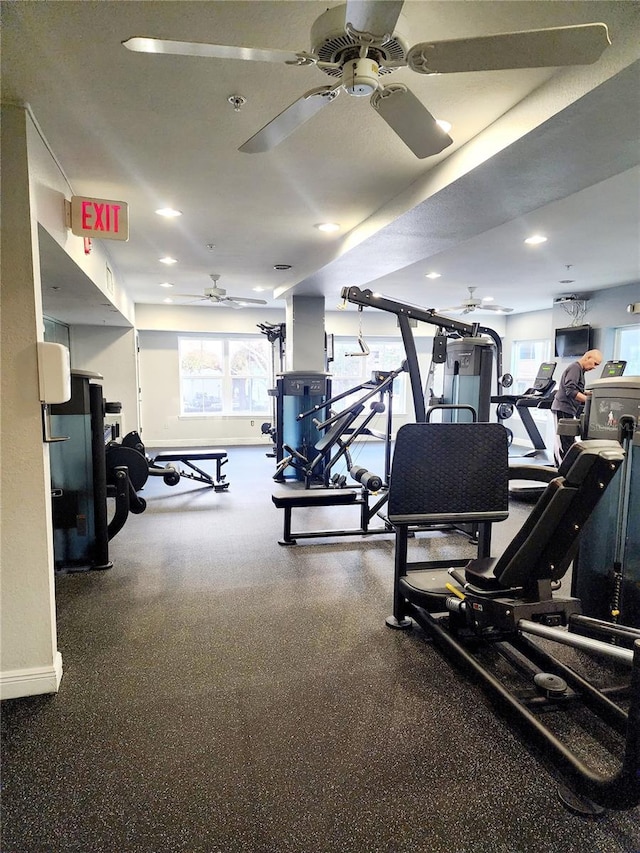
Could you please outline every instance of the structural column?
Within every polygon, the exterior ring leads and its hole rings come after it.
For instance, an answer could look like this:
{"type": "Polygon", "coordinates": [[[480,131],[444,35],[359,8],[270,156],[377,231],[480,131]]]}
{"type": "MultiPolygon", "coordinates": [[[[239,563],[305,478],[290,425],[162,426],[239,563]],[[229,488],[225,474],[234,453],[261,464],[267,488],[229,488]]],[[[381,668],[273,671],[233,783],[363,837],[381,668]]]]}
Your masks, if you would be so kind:
{"type": "Polygon", "coordinates": [[[324,372],[326,368],[325,363],[325,313],[324,296],[290,296],[286,302],[286,330],[285,355],[286,371],[324,372]]]}
{"type": "Polygon", "coordinates": [[[62,661],[57,649],[49,461],[48,447],[43,441],[37,365],[37,341],[43,339],[43,326],[36,214],[33,210],[28,158],[29,134],[36,130],[24,108],[11,105],[2,107],[1,125],[2,177],[1,232],[2,266],[1,361],[1,420],[0,507],[2,526],[0,577],[1,595],[0,695],[3,699],[57,691],[62,673],[62,661]]]}

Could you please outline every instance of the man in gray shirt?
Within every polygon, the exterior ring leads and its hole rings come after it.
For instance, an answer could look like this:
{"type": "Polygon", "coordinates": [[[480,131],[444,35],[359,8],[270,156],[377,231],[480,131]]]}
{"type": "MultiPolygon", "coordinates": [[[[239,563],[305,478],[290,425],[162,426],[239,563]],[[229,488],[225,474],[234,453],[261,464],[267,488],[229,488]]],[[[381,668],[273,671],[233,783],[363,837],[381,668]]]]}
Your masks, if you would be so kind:
{"type": "MultiPolygon", "coordinates": [[[[559,419],[564,418],[577,418],[581,413],[587,398],[585,391],[585,373],[600,365],[602,360],[602,353],[595,349],[588,351],[577,361],[568,366],[563,373],[551,407],[556,419],[556,426],[559,419]]],[[[570,435],[559,435],[560,447],[559,451],[560,461],[568,451],[575,439],[570,435]]]]}

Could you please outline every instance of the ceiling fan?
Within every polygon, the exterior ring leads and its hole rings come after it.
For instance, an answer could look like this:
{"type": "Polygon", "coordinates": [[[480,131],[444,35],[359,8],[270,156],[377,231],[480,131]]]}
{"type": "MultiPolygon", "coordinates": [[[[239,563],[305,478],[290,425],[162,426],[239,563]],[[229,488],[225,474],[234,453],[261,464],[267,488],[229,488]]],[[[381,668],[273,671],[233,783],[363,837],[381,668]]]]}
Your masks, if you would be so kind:
{"type": "Polygon", "coordinates": [[[458,312],[464,314],[471,313],[479,309],[481,310],[494,311],[500,313],[509,313],[513,311],[513,308],[506,307],[494,304],[486,299],[481,299],[474,297],[474,293],[477,287],[468,286],[469,294],[468,299],[464,300],[461,304],[437,309],[438,313],[449,313],[458,312]]]}
{"type": "Polygon", "coordinates": [[[214,283],[214,287],[205,288],[204,295],[180,294],[180,298],[186,298],[208,303],[214,305],[221,305],[239,309],[248,304],[252,304],[267,305],[266,300],[246,297],[239,297],[227,296],[226,290],[218,286],[218,282],[221,276],[218,274],[209,274],[214,283]]]}
{"type": "Polygon", "coordinates": [[[348,0],[347,4],[326,10],[311,26],[311,52],[222,45],[169,40],[152,37],[132,37],[122,42],[125,47],[135,52],[283,63],[294,66],[315,66],[334,79],[331,84],[309,90],[239,147],[241,152],[256,153],[272,149],[337,97],[342,90],[355,97],[369,96],[373,108],[419,159],[438,154],[454,141],[405,84],[393,83],[382,85],[380,79],[403,67],[428,75],[448,73],[589,64],[595,62],[610,43],[606,24],[597,23],[420,43],[411,46],[402,31],[407,24],[400,16],[403,0],[348,0]]]}

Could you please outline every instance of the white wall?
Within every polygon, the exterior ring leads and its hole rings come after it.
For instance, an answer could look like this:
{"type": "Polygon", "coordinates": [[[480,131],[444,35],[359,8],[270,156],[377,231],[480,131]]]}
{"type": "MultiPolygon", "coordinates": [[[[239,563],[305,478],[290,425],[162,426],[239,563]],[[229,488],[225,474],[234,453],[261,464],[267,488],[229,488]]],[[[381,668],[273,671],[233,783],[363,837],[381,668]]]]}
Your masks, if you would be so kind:
{"type": "MultiPolygon", "coordinates": [[[[0,669],[0,697],[7,698],[57,691],[62,673],[62,659],[56,641],[53,545],[48,447],[43,441],[35,343],[43,339],[44,332],[38,223],[73,260],[104,299],[115,306],[127,321],[133,321],[133,304],[125,292],[112,265],[113,288],[107,288],[107,253],[95,242],[91,254],[85,256],[83,239],[75,236],[66,227],[64,202],[74,193],[29,110],[12,104],[2,106],[2,424],[2,462],[0,466],[0,499],[2,503],[2,635],[0,669]]],[[[131,356],[120,351],[111,371],[130,371],[131,356]]],[[[89,358],[89,347],[81,348],[78,359],[89,358]]],[[[99,356],[96,348],[90,358],[99,356]]]]}
{"type": "Polygon", "coordinates": [[[75,325],[70,328],[71,360],[72,368],[96,372],[104,377],[102,384],[105,401],[122,403],[122,435],[133,430],[139,430],[138,413],[138,386],[135,330],[131,328],[104,326],[83,326],[75,325]]]}
{"type": "Polygon", "coordinates": [[[0,698],[9,698],[57,691],[62,673],[62,659],[57,649],[53,573],[53,547],[48,446],[43,444],[36,350],[37,341],[43,339],[43,330],[34,186],[29,174],[29,159],[34,141],[33,128],[26,112],[17,106],[2,107],[2,304],[1,327],[2,384],[2,457],[0,467],[0,498],[2,519],[1,572],[2,594],[1,599],[0,698]]]}
{"type": "Polygon", "coordinates": [[[73,234],[66,225],[65,212],[65,200],[69,200],[74,193],[63,171],[41,133],[34,118],[30,117],[32,131],[30,135],[29,168],[34,200],[33,213],[38,222],[85,274],[101,294],[104,302],[110,302],[132,326],[135,306],[121,284],[117,270],[100,241],[93,240],[90,254],[85,254],[83,238],[73,234]],[[112,273],[109,286],[107,282],[107,265],[112,273]]]}

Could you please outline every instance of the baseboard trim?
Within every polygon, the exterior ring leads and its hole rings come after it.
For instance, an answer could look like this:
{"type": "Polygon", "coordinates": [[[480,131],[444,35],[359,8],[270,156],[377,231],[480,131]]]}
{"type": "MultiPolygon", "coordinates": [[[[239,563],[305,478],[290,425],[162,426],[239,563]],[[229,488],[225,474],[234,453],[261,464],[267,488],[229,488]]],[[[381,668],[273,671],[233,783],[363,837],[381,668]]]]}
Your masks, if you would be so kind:
{"type": "Polygon", "coordinates": [[[144,438],[144,443],[146,447],[155,449],[166,448],[178,448],[187,447],[200,448],[225,448],[235,446],[260,446],[268,449],[271,445],[270,441],[259,442],[252,438],[234,438],[209,440],[203,439],[175,439],[171,440],[153,439],[148,439],[144,438]]]}
{"type": "Polygon", "coordinates": [[[53,664],[48,667],[37,667],[18,670],[12,670],[0,673],[0,700],[12,699],[51,693],[57,693],[63,673],[61,652],[56,652],[53,664]]]}

